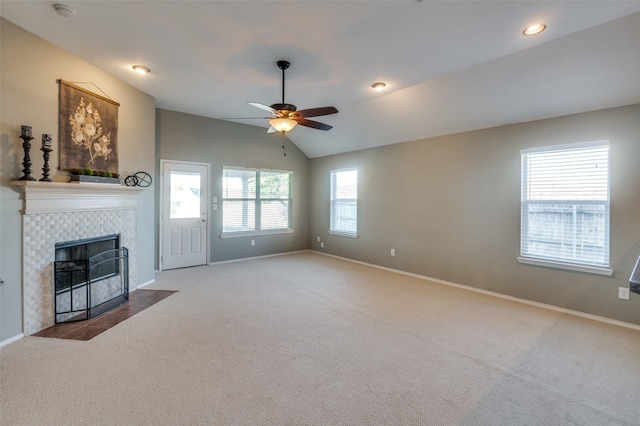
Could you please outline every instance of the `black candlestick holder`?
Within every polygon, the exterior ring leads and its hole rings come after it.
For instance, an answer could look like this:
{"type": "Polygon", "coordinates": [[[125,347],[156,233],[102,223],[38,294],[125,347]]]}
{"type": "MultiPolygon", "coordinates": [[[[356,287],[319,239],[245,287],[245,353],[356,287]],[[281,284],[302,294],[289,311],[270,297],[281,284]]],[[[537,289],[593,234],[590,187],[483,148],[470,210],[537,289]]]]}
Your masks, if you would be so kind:
{"type": "Polygon", "coordinates": [[[23,165],[23,176],[19,178],[19,180],[36,181],[36,178],[32,177],[31,174],[32,171],[31,168],[32,163],[30,157],[30,153],[31,145],[30,141],[34,138],[32,136],[24,133],[19,137],[23,140],[24,158],[22,163],[23,165]]]}
{"type": "Polygon", "coordinates": [[[49,182],[53,182],[53,178],[49,177],[50,167],[48,161],[49,161],[50,153],[52,149],[43,147],[41,150],[43,153],[44,162],[42,170],[43,170],[43,177],[38,181],[49,182]]]}

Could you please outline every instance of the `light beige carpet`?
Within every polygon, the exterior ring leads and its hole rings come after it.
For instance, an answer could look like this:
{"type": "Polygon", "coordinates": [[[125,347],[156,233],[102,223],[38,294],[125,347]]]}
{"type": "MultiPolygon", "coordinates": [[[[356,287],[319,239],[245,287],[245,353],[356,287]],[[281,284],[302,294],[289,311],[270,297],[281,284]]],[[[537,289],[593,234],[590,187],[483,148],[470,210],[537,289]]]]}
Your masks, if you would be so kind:
{"type": "Polygon", "coordinates": [[[640,425],[640,332],[529,306],[312,253],[303,253],[159,273],[155,287],[179,292],[87,342],[28,337],[0,349],[0,423],[6,425],[640,425]]]}

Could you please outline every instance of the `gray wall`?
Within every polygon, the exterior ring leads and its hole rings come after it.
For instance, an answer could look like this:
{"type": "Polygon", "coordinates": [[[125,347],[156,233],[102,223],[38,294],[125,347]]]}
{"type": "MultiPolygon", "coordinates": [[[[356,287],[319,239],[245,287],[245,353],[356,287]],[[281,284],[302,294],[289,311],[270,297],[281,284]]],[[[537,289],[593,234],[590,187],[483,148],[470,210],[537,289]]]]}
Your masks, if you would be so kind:
{"type": "MultiPolygon", "coordinates": [[[[58,79],[74,82],[91,82],[119,103],[119,167],[121,174],[125,175],[141,170],[154,174],[155,114],[155,98],[137,90],[86,62],[2,19],[0,25],[1,36],[0,130],[0,275],[6,279],[0,290],[0,342],[19,335],[22,331],[22,307],[21,232],[22,224],[20,212],[22,204],[18,190],[7,182],[21,176],[23,154],[22,141],[19,137],[21,125],[32,125],[36,149],[31,151],[33,176],[40,177],[43,163],[41,152],[37,148],[41,133],[52,133],[54,141],[51,162],[53,177],[61,181],[68,173],[58,171],[58,79]]],[[[141,193],[139,200],[138,233],[138,283],[131,283],[132,288],[154,279],[153,257],[154,221],[146,219],[154,216],[155,200],[153,188],[141,193]]],[[[92,92],[101,93],[95,86],[81,85],[92,92]]]]}
{"type": "MultiPolygon", "coordinates": [[[[640,167],[640,104],[626,107],[423,140],[311,160],[280,134],[266,134],[265,129],[163,110],[155,110],[154,99],[72,55],[2,19],[1,23],[0,146],[0,275],[7,281],[0,288],[0,342],[22,333],[21,266],[21,203],[18,191],[7,182],[20,176],[22,153],[19,125],[32,124],[35,134],[52,133],[57,151],[58,87],[55,79],[92,82],[121,104],[119,112],[120,170],[123,176],[143,169],[154,177],[154,186],[141,195],[138,222],[138,284],[152,281],[157,263],[157,220],[155,201],[160,186],[156,174],[160,159],[210,163],[212,195],[221,198],[221,175],[223,165],[294,171],[294,234],[221,239],[221,211],[212,212],[211,262],[312,248],[333,254],[640,325],[640,296],[632,294],[630,302],[617,299],[617,287],[628,287],[627,279],[640,252],[640,167]],[[611,140],[611,265],[615,275],[606,277],[518,264],[515,259],[519,250],[520,148],[595,140],[611,140]],[[352,239],[328,235],[329,179],[330,169],[357,166],[359,171],[359,239],[352,239]],[[315,236],[320,236],[326,247],[321,250],[315,236]],[[391,248],[397,249],[395,258],[388,255],[391,248]],[[256,247],[250,247],[250,239],[256,239],[256,247]]],[[[35,155],[32,169],[39,173],[43,164],[40,156],[35,155]]],[[[54,151],[52,167],[57,168],[57,157],[54,151]]],[[[66,173],[55,171],[56,178],[61,179],[66,173]]]]}
{"type": "Polygon", "coordinates": [[[311,160],[311,247],[317,250],[362,261],[618,320],[640,324],[640,296],[632,293],[630,301],[618,299],[618,287],[628,287],[628,279],[640,250],[640,105],[625,107],[422,140],[311,160]],[[611,141],[611,267],[615,274],[610,277],[518,264],[520,207],[520,148],[597,140],[611,141]],[[357,166],[359,175],[359,239],[329,235],[329,170],[357,166]],[[319,235],[326,246],[322,250],[315,240],[319,235]],[[396,257],[390,256],[390,248],[396,248],[396,257]]]}
{"type": "Polygon", "coordinates": [[[211,195],[218,197],[219,207],[222,200],[222,166],[232,166],[293,171],[293,233],[220,239],[222,229],[222,210],[211,211],[210,261],[213,262],[307,249],[308,244],[309,181],[308,177],[309,159],[282,134],[268,134],[265,128],[235,123],[159,109],[156,114],[157,120],[156,165],[159,169],[159,159],[200,162],[210,164],[210,179],[211,195]],[[255,247],[250,245],[252,238],[256,243],[255,247]]]}

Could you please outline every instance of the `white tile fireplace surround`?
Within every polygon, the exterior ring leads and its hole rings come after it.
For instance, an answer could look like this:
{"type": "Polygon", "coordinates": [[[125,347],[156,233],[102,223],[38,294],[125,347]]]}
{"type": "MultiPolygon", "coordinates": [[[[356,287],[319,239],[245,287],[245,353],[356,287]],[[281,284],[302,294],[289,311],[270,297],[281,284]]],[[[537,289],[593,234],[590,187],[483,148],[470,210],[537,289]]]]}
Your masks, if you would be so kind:
{"type": "Polygon", "coordinates": [[[121,234],[121,245],[129,249],[129,280],[134,290],[137,283],[137,212],[137,198],[142,189],[111,184],[100,184],[18,181],[12,181],[11,184],[22,188],[23,210],[23,230],[22,234],[23,260],[23,301],[24,335],[30,335],[54,324],[53,265],[56,243],[96,237],[113,234],[121,234]]]}

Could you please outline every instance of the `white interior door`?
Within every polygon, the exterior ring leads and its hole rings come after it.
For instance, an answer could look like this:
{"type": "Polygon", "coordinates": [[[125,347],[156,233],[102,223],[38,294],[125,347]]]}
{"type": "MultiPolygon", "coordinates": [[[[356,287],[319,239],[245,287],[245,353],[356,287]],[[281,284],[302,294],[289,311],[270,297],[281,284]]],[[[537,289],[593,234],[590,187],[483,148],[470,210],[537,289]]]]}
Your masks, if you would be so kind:
{"type": "Polygon", "coordinates": [[[162,174],[162,187],[161,240],[162,252],[160,262],[162,270],[202,265],[207,264],[208,230],[208,197],[209,165],[198,163],[176,162],[161,160],[162,174]]]}

